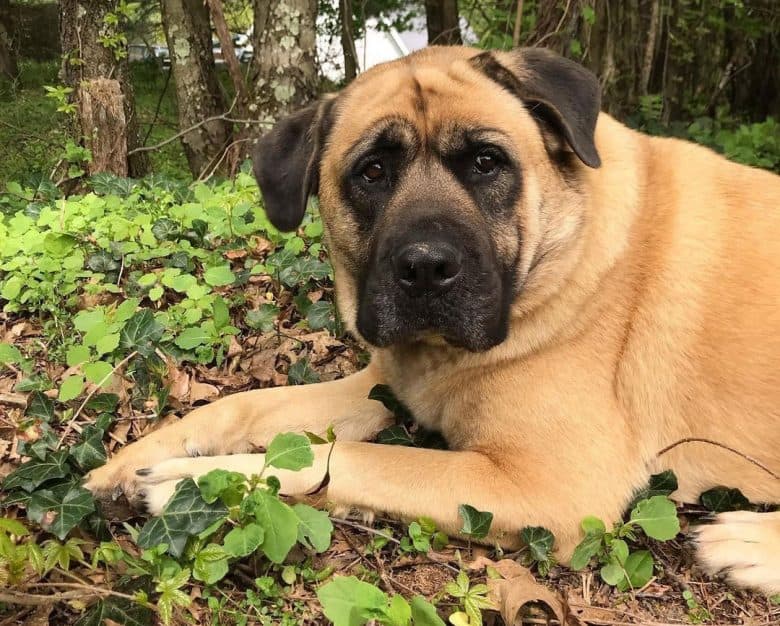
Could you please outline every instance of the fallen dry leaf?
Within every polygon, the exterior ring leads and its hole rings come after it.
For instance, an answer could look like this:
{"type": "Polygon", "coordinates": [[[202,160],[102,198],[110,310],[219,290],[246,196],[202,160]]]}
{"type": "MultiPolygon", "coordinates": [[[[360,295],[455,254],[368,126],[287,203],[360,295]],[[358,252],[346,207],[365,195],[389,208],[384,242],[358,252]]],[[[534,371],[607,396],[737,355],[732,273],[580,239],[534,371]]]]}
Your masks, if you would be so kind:
{"type": "Polygon", "coordinates": [[[218,397],[220,394],[219,389],[213,385],[192,380],[190,386],[189,401],[194,404],[195,403],[202,400],[209,400],[218,397]]]}
{"type": "Polygon", "coordinates": [[[489,594],[507,626],[520,626],[523,622],[523,608],[530,603],[542,603],[547,606],[561,624],[568,626],[581,626],[582,622],[573,612],[565,600],[537,581],[527,568],[523,567],[515,561],[508,559],[495,562],[485,557],[480,557],[470,564],[469,569],[481,569],[487,566],[494,568],[503,578],[499,579],[488,579],[489,594]]]}

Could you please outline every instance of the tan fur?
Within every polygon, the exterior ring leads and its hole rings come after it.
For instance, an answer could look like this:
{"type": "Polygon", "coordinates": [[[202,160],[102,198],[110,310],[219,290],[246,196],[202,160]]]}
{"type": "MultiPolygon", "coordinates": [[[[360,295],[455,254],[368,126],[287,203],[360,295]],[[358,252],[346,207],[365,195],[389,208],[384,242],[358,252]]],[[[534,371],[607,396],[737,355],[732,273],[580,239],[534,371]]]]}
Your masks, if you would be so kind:
{"type": "MultiPolygon", "coordinates": [[[[121,451],[108,465],[93,472],[88,486],[95,491],[143,489],[154,511],[159,510],[179,478],[226,466],[250,473],[262,464],[257,455],[187,459],[186,454],[221,455],[264,445],[277,431],[323,431],[334,423],[339,440],[332,454],[327,501],[410,518],[429,515],[448,533],[459,530],[458,504],[466,503],[495,514],[491,538],[514,548],[523,525],[543,525],[554,532],[564,561],[579,540],[579,521],[588,514],[613,522],[652,472],[672,468],[681,482],[676,498],[693,502],[703,490],[719,485],[739,488],[753,502],[780,502],[780,482],[738,455],[704,443],[681,444],[659,459],[657,451],[687,436],[713,439],[748,454],[778,473],[780,465],[780,177],[730,162],[706,149],[682,141],[643,136],[602,113],[595,133],[602,168],[581,168],[576,180],[567,182],[548,156],[541,133],[521,102],[466,63],[476,50],[450,48],[430,50],[366,72],[342,93],[339,116],[321,165],[320,204],[336,276],[338,301],[343,318],[355,333],[356,284],[347,259],[364,256],[365,248],[336,188],[348,148],[379,120],[392,116],[410,119],[427,138],[453,122],[472,120],[509,132],[523,168],[524,192],[516,213],[523,237],[497,230],[490,237],[506,253],[521,249],[519,268],[523,288],[512,309],[509,338],[486,353],[467,353],[434,338],[410,345],[373,351],[369,367],[345,381],[240,394],[213,404],[121,451]],[[389,415],[366,395],[375,382],[389,383],[424,426],[440,429],[453,450],[442,451],[363,444],[388,423],[389,415]],[[135,469],[150,466],[150,476],[136,477],[135,469]]],[[[731,568],[735,582],[780,592],[780,529],[776,515],[750,518],[750,533],[743,518],[723,517],[720,524],[701,530],[702,559],[714,569],[731,568]],[[744,545],[758,537],[763,545],[745,561],[744,545]]],[[[323,477],[326,448],[318,447],[314,468],[281,478],[283,493],[305,493],[323,477]]]]}

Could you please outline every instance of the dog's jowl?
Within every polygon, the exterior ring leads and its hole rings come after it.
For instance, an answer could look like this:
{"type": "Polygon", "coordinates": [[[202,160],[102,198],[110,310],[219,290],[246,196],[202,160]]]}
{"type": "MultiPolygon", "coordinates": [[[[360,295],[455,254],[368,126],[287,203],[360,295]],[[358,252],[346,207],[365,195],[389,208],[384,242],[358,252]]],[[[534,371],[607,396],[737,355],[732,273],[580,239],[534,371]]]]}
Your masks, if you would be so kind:
{"type": "MultiPolygon", "coordinates": [[[[311,195],[318,194],[342,319],[371,349],[371,363],[362,372],[337,382],[246,392],[213,403],[127,447],[89,477],[93,492],[123,491],[157,513],[180,480],[219,467],[251,474],[263,465],[261,456],[246,453],[284,431],[325,431],[332,423],[338,436],[330,462],[330,480],[318,496],[332,506],[380,511],[403,518],[430,517],[447,533],[459,530],[458,505],[466,503],[495,514],[489,541],[517,547],[521,527],[538,524],[552,530],[564,562],[580,539],[579,522],[588,514],[614,522],[652,472],[673,468],[679,480],[678,501],[695,501],[704,490],[721,485],[738,488],[754,503],[780,503],[780,188],[778,176],[729,162],[704,148],[673,139],[652,138],[626,128],[600,110],[598,80],[580,66],[543,50],[523,49],[506,54],[442,46],[367,71],[342,91],[282,121],[259,142],[254,166],[268,216],[281,229],[295,229],[311,195]],[[376,383],[388,384],[424,425],[441,431],[451,448],[447,452],[367,443],[392,420],[384,408],[366,397],[376,383]],[[659,458],[658,451],[683,439],[711,439],[743,454],[702,442],[684,442],[659,458]]],[[[780,512],[724,514],[696,534],[702,562],[712,570],[726,570],[735,583],[780,593],[780,512]]],[[[283,494],[306,494],[324,478],[328,449],[317,445],[313,467],[298,473],[280,471],[283,494]]]]}

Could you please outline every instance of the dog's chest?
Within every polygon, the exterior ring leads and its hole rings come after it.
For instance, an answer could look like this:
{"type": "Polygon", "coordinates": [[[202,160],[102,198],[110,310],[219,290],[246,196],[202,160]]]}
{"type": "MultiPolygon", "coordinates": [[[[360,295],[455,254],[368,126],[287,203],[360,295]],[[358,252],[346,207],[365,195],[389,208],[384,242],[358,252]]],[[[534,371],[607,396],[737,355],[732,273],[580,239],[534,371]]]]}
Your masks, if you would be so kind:
{"type": "Polygon", "coordinates": [[[414,417],[416,422],[426,429],[441,432],[450,446],[463,439],[463,434],[459,432],[462,421],[464,391],[469,384],[462,377],[455,374],[453,368],[435,360],[414,355],[418,358],[395,359],[382,368],[388,384],[397,398],[407,407],[414,417]]]}

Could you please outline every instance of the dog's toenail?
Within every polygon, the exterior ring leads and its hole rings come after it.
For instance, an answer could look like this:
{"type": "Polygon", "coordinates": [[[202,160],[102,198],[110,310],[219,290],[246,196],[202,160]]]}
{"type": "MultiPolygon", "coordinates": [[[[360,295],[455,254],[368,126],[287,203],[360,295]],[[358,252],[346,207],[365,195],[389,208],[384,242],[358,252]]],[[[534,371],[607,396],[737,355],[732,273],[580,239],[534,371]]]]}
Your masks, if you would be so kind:
{"type": "Polygon", "coordinates": [[[141,476],[148,476],[151,472],[151,468],[144,468],[136,470],[136,475],[141,476]]]}

